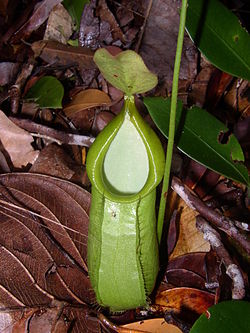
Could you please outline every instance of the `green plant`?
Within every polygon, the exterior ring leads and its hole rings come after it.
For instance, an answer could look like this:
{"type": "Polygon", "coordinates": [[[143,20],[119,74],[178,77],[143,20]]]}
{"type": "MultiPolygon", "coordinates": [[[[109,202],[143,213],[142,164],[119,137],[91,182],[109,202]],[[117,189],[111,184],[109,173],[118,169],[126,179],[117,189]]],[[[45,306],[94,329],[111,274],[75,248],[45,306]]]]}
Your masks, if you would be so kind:
{"type": "Polygon", "coordinates": [[[41,78],[29,89],[29,90],[25,96],[25,99],[33,101],[38,104],[40,108],[62,108],[62,100],[64,93],[64,88],[60,81],[54,77],[52,76],[45,76],[41,78]]]}
{"type": "Polygon", "coordinates": [[[111,56],[106,50],[101,49],[96,52],[94,59],[105,78],[112,84],[125,93],[125,104],[121,114],[110,123],[97,138],[90,150],[87,159],[87,171],[92,184],[92,204],[91,208],[88,247],[88,263],[91,282],[96,294],[97,300],[101,305],[109,307],[114,311],[118,311],[146,305],[148,296],[153,289],[158,270],[158,244],[161,240],[166,201],[166,194],[168,190],[170,171],[175,134],[176,120],[179,127],[177,145],[187,154],[204,164],[213,169],[210,160],[214,153],[222,163],[214,169],[228,177],[249,185],[248,173],[244,166],[237,163],[245,160],[242,151],[235,137],[231,136],[230,143],[224,150],[218,139],[220,134],[227,130],[224,125],[219,122],[212,116],[208,116],[209,121],[216,126],[211,136],[201,136],[199,123],[192,119],[204,116],[204,110],[196,108],[190,110],[191,120],[189,116],[182,119],[182,106],[177,103],[178,81],[187,9],[187,0],[183,0],[180,19],[180,25],[178,38],[171,100],[144,99],[152,117],[162,132],[168,139],[168,145],[163,184],[156,235],[154,206],[155,202],[155,188],[163,176],[164,155],[158,139],[142,120],[136,110],[133,97],[134,93],[142,93],[153,88],[157,82],[156,77],[148,71],[140,57],[132,51],[125,51],[115,57],[111,56]],[[188,135],[193,140],[202,137],[198,152],[192,150],[192,146],[185,144],[185,139],[188,135]],[[157,113],[159,107],[164,115],[171,113],[169,121],[157,113]],[[203,146],[212,148],[207,157],[202,152],[203,146]],[[138,153],[139,158],[134,164],[134,156],[138,153]],[[125,168],[118,172],[121,165],[125,168]]]}
{"type": "Polygon", "coordinates": [[[157,136],[141,117],[136,109],[133,94],[137,91],[147,91],[156,85],[157,81],[156,77],[148,71],[141,58],[134,51],[127,51],[113,58],[106,50],[101,49],[95,53],[95,60],[105,77],[125,92],[124,106],[120,114],[101,132],[88,152],[87,161],[87,172],[92,184],[92,200],[88,241],[88,258],[89,276],[99,304],[110,307],[112,311],[119,311],[146,305],[148,296],[154,287],[159,268],[158,245],[156,230],[155,205],[156,187],[162,179],[164,164],[164,151],[157,136]],[[127,66],[136,68],[137,72],[126,70],[127,66]]]}

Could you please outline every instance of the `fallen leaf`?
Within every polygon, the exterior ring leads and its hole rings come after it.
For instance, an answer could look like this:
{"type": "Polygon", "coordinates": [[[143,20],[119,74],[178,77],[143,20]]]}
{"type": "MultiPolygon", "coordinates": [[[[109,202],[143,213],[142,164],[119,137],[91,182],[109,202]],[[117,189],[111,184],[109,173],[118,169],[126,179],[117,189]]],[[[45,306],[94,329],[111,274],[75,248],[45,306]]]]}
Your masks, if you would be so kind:
{"type": "Polygon", "coordinates": [[[116,16],[118,20],[120,27],[123,27],[127,25],[133,21],[136,17],[136,15],[138,12],[138,8],[136,13],[135,13],[129,8],[132,4],[131,2],[129,7],[129,4],[125,7],[126,6],[119,6],[118,4],[116,11],[116,16]]]}
{"type": "Polygon", "coordinates": [[[179,213],[179,235],[178,240],[174,249],[169,259],[173,259],[180,256],[188,253],[197,252],[207,252],[210,250],[210,246],[208,242],[204,240],[202,233],[197,230],[196,225],[196,221],[195,219],[198,213],[186,205],[186,204],[175,192],[171,191],[168,197],[169,212],[178,209],[179,213]]]}
{"type": "Polygon", "coordinates": [[[207,310],[210,306],[214,305],[215,301],[215,295],[212,294],[206,291],[202,291],[198,289],[192,288],[181,287],[179,288],[175,288],[162,291],[157,294],[155,301],[155,305],[159,305],[165,310],[171,310],[178,313],[185,309],[198,314],[201,314],[207,310]]]}
{"type": "Polygon", "coordinates": [[[13,173],[0,176],[1,189],[0,202],[0,218],[1,222],[0,245],[0,264],[3,269],[0,273],[1,301],[5,306],[22,306],[51,305],[54,300],[62,300],[66,302],[81,304],[94,302],[94,295],[89,282],[86,263],[87,248],[88,215],[90,204],[90,194],[75,184],[52,177],[28,173],[13,173]]]}
{"type": "Polygon", "coordinates": [[[110,121],[115,117],[113,113],[107,111],[103,111],[96,114],[93,124],[92,128],[92,132],[95,136],[96,135],[101,132],[110,121]]]}
{"type": "Polygon", "coordinates": [[[73,322],[74,323],[71,333],[100,333],[101,329],[98,321],[96,317],[94,317],[92,312],[86,307],[79,308],[69,307],[65,307],[62,314],[63,317],[73,322]]]}
{"type": "MultiPolygon", "coordinates": [[[[179,24],[179,9],[181,5],[181,1],[163,0],[157,0],[153,1],[152,5],[143,36],[141,47],[139,52],[149,69],[151,70],[161,78],[159,79],[164,79],[169,82],[169,87],[170,89],[173,76],[173,72],[175,55],[179,24]]],[[[180,74],[180,80],[190,80],[195,78],[196,74],[196,66],[197,52],[189,37],[185,34],[180,74]]]]}
{"type": "Polygon", "coordinates": [[[31,144],[33,141],[33,137],[29,133],[15,125],[12,121],[10,121],[6,115],[0,110],[0,139],[3,147],[9,156],[14,167],[17,168],[21,168],[27,166],[28,163],[33,164],[39,155],[39,151],[34,151],[34,150],[31,144]]]}
{"type": "Polygon", "coordinates": [[[190,100],[190,105],[194,104],[202,108],[205,104],[206,103],[207,91],[210,79],[212,74],[215,69],[214,66],[207,62],[201,57],[201,61],[200,66],[201,68],[198,74],[195,78],[191,85],[190,90],[191,90],[188,96],[190,100]]]}
{"type": "Polygon", "coordinates": [[[167,240],[167,244],[168,256],[170,256],[176,245],[178,238],[178,223],[177,214],[177,210],[174,210],[174,211],[170,219],[168,233],[167,240]]]}
{"type": "Polygon", "coordinates": [[[7,161],[2,151],[0,149],[0,173],[5,173],[10,172],[10,169],[7,161]]]}
{"type": "Polygon", "coordinates": [[[250,84],[249,81],[243,80],[235,80],[235,81],[231,87],[229,87],[228,91],[225,92],[224,100],[223,100],[225,103],[227,108],[230,108],[230,110],[235,110],[235,117],[237,117],[239,113],[242,114],[240,118],[244,118],[248,116],[249,116],[249,111],[250,107],[249,102],[250,84]]]}
{"type": "Polygon", "coordinates": [[[57,4],[52,10],[49,16],[46,29],[43,40],[51,40],[59,42],[63,44],[66,44],[73,32],[73,22],[71,17],[68,12],[64,7],[62,4],[57,4]]]}
{"type": "Polygon", "coordinates": [[[165,275],[167,282],[175,286],[180,287],[191,287],[199,289],[205,289],[206,278],[205,263],[206,252],[198,252],[196,253],[190,253],[177,257],[174,259],[169,261],[166,271],[165,275]]]}
{"type": "Polygon", "coordinates": [[[100,333],[100,326],[97,320],[91,316],[91,311],[86,306],[78,307],[79,308],[66,305],[62,302],[55,302],[51,308],[46,307],[42,307],[30,309],[26,308],[13,309],[3,308],[0,309],[0,333],[43,333],[47,332],[60,333],[66,333],[70,331],[72,333],[100,333]]]}
{"type": "MultiPolygon", "coordinates": [[[[206,101],[206,107],[210,110],[211,110],[215,109],[222,97],[225,95],[228,88],[231,84],[234,78],[231,75],[221,71],[217,69],[214,69],[213,73],[211,73],[209,83],[207,88],[206,101]]],[[[233,106],[231,106],[232,108],[233,110],[233,106]]],[[[212,67],[212,65],[209,66],[212,67]]]]}
{"type": "Polygon", "coordinates": [[[186,164],[184,169],[183,172],[182,178],[184,183],[191,189],[194,190],[203,176],[204,176],[207,169],[205,166],[191,159],[189,159],[186,164]]]}
{"type": "Polygon", "coordinates": [[[97,16],[99,16],[101,20],[106,22],[109,24],[109,28],[112,34],[113,40],[113,42],[119,40],[122,42],[124,42],[125,37],[124,36],[121,29],[116,20],[113,14],[108,7],[106,1],[104,0],[100,0],[98,3],[97,12],[97,16]]]}
{"type": "Polygon", "coordinates": [[[183,169],[182,179],[185,185],[186,185],[194,191],[200,198],[204,198],[209,192],[209,195],[218,182],[219,177],[221,176],[219,174],[213,171],[208,169],[204,166],[197,162],[193,160],[190,159],[186,161],[184,171],[183,169]]]}
{"type": "Polygon", "coordinates": [[[80,111],[99,106],[108,106],[111,102],[111,101],[108,95],[104,92],[100,90],[96,89],[88,89],[78,92],[72,99],[72,100],[64,109],[65,114],[69,117],[71,117],[76,113],[80,111]]]}
{"type": "MultiPolygon", "coordinates": [[[[223,292],[223,288],[227,288],[227,286],[228,282],[224,282],[226,278],[225,274],[222,274],[221,269],[221,261],[218,257],[215,251],[211,249],[206,255],[205,259],[205,263],[206,277],[207,282],[206,284],[207,288],[210,287],[210,289],[215,289],[220,287],[220,285],[223,292]]],[[[231,291],[231,285],[228,289],[231,291]]]]}
{"type": "Polygon", "coordinates": [[[67,66],[71,66],[75,65],[80,69],[94,69],[97,67],[94,63],[93,58],[94,52],[86,47],[75,47],[67,45],[62,44],[54,41],[37,41],[32,44],[32,49],[35,54],[35,57],[39,57],[49,64],[67,66]]]}
{"type": "Polygon", "coordinates": [[[139,332],[152,333],[166,333],[164,332],[171,333],[182,333],[182,331],[176,326],[166,323],[165,319],[163,318],[158,318],[154,319],[150,319],[132,323],[130,324],[123,325],[118,331],[120,333],[126,332],[129,333],[139,332]],[[126,328],[127,330],[126,331],[121,328],[126,328]]]}
{"type": "Polygon", "coordinates": [[[44,0],[40,2],[39,2],[28,21],[16,32],[11,39],[11,42],[14,44],[20,42],[21,39],[25,39],[29,37],[33,31],[37,30],[48,18],[50,13],[54,6],[63,1],[61,0],[44,0]]]}
{"type": "Polygon", "coordinates": [[[69,320],[64,320],[63,316],[61,316],[62,308],[63,307],[58,304],[58,306],[56,307],[44,309],[36,312],[29,320],[28,326],[29,328],[29,332],[25,331],[22,333],[42,333],[46,332],[61,333],[67,333],[69,327],[71,323],[69,320]],[[60,325],[60,331],[57,330],[60,325]]]}
{"type": "Polygon", "coordinates": [[[77,177],[80,181],[80,175],[83,174],[83,169],[73,160],[71,158],[62,147],[54,143],[51,143],[43,148],[40,153],[37,159],[29,171],[29,172],[49,175],[67,180],[74,178],[75,181],[77,177]]]}
{"type": "Polygon", "coordinates": [[[205,282],[206,282],[204,278],[190,270],[181,268],[179,269],[168,269],[166,273],[166,281],[174,286],[181,287],[190,287],[204,290],[205,289],[205,282]]]}
{"type": "Polygon", "coordinates": [[[27,333],[26,329],[28,325],[29,320],[31,319],[34,314],[34,313],[38,311],[38,308],[35,308],[27,310],[23,309],[22,310],[8,311],[10,312],[0,310],[0,332],[5,333],[27,333]]]}
{"type": "Polygon", "coordinates": [[[5,86],[3,85],[11,84],[15,78],[19,68],[19,64],[10,62],[1,62],[0,65],[0,86],[5,86]]]}
{"type": "Polygon", "coordinates": [[[196,252],[192,253],[188,253],[170,260],[167,266],[167,270],[170,269],[188,269],[199,275],[204,278],[206,276],[205,265],[205,259],[207,255],[207,252],[196,252]]]}
{"type": "Polygon", "coordinates": [[[211,193],[211,192],[219,181],[219,180],[221,177],[221,175],[211,170],[207,169],[204,174],[199,181],[194,190],[195,193],[201,198],[207,197],[205,196],[211,193]]]}

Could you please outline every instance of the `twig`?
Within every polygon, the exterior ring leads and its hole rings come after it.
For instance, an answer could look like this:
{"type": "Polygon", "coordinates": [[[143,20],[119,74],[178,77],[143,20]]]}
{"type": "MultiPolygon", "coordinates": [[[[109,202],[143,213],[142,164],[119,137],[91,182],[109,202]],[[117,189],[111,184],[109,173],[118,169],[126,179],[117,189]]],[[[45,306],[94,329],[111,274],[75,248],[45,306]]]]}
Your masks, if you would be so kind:
{"type": "Polygon", "coordinates": [[[56,139],[52,137],[50,137],[46,135],[35,133],[30,132],[31,136],[39,138],[50,141],[57,143],[59,145],[63,144],[62,143],[61,141],[56,139]]]}
{"type": "Polygon", "coordinates": [[[149,2],[146,13],[142,27],[141,27],[137,43],[136,42],[136,46],[135,50],[138,54],[139,52],[139,48],[140,50],[141,43],[144,33],[148,18],[152,7],[153,1],[154,0],[149,0],[149,2]]]}
{"type": "Polygon", "coordinates": [[[143,331],[135,329],[130,329],[118,326],[114,324],[107,318],[101,313],[98,313],[97,317],[98,317],[100,323],[103,328],[109,328],[118,333],[131,333],[132,331],[135,332],[142,333],[146,331],[143,331]]]}
{"type": "Polygon", "coordinates": [[[32,59],[32,61],[26,64],[24,64],[21,72],[16,81],[14,85],[11,86],[9,91],[11,104],[11,111],[13,114],[17,114],[19,109],[21,93],[21,90],[27,79],[31,74],[33,70],[35,62],[32,59]]]}
{"type": "Polygon", "coordinates": [[[226,269],[226,273],[231,279],[233,283],[232,295],[232,299],[243,299],[245,295],[245,291],[244,280],[241,272],[237,265],[233,262],[229,254],[223,245],[221,238],[218,232],[211,226],[209,224],[205,219],[200,216],[196,216],[196,225],[198,230],[204,234],[204,239],[208,241],[219,257],[223,263],[226,269]]]}
{"type": "Polygon", "coordinates": [[[215,226],[224,232],[230,237],[239,243],[249,256],[250,254],[250,243],[245,235],[239,232],[239,230],[235,227],[240,225],[243,229],[245,224],[247,227],[249,223],[245,223],[233,220],[224,216],[220,213],[210,208],[201,200],[197,196],[192,193],[190,189],[185,186],[177,177],[173,177],[172,183],[172,187],[175,192],[184,200],[189,207],[199,212],[204,218],[210,222],[215,226]]]}
{"type": "Polygon", "coordinates": [[[82,135],[67,133],[54,129],[51,128],[44,125],[38,124],[30,120],[26,119],[21,119],[13,117],[9,117],[10,120],[17,125],[22,128],[32,133],[36,132],[35,136],[37,136],[52,140],[60,144],[78,145],[81,146],[90,147],[93,142],[94,142],[94,138],[92,137],[82,135]]]}

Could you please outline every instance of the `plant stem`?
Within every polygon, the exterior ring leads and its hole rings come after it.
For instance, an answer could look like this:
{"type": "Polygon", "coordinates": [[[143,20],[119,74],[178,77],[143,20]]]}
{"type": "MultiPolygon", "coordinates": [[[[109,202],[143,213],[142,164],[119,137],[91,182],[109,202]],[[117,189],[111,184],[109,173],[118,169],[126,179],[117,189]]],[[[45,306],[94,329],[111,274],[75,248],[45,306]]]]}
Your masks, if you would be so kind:
{"type": "Polygon", "coordinates": [[[178,90],[178,84],[180,67],[182,51],[185,28],[185,25],[187,9],[187,0],[182,0],[182,6],[180,15],[180,19],[178,36],[176,53],[174,69],[172,88],[171,107],[169,126],[169,130],[166,160],[163,183],[159,210],[158,215],[158,219],[157,230],[159,245],[161,240],[162,232],[164,221],[167,193],[169,185],[170,173],[174,142],[175,132],[175,127],[176,113],[178,90]]]}

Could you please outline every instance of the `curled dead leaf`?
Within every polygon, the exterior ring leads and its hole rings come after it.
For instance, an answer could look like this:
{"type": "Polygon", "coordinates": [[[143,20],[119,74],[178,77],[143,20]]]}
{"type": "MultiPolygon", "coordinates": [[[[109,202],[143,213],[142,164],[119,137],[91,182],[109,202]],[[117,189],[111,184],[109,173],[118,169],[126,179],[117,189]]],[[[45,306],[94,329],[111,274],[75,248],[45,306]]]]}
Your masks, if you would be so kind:
{"type": "Polygon", "coordinates": [[[108,95],[104,92],[100,90],[96,89],[89,89],[82,91],[75,95],[72,100],[64,109],[65,114],[69,117],[75,116],[74,115],[74,114],[80,111],[95,107],[102,106],[108,106],[111,102],[111,100],[108,95]]]}
{"type": "Polygon", "coordinates": [[[29,133],[24,130],[20,128],[11,121],[8,118],[1,110],[0,113],[0,140],[6,153],[7,153],[12,163],[15,168],[21,168],[27,166],[30,162],[32,165],[39,155],[39,151],[35,151],[32,146],[33,138],[29,133]]]}
{"type": "Polygon", "coordinates": [[[167,310],[171,310],[178,313],[185,309],[196,313],[201,314],[207,310],[210,306],[214,305],[215,301],[215,295],[208,292],[193,288],[179,287],[181,288],[175,288],[162,291],[157,294],[155,301],[155,305],[161,306],[162,309],[167,310]]]}

